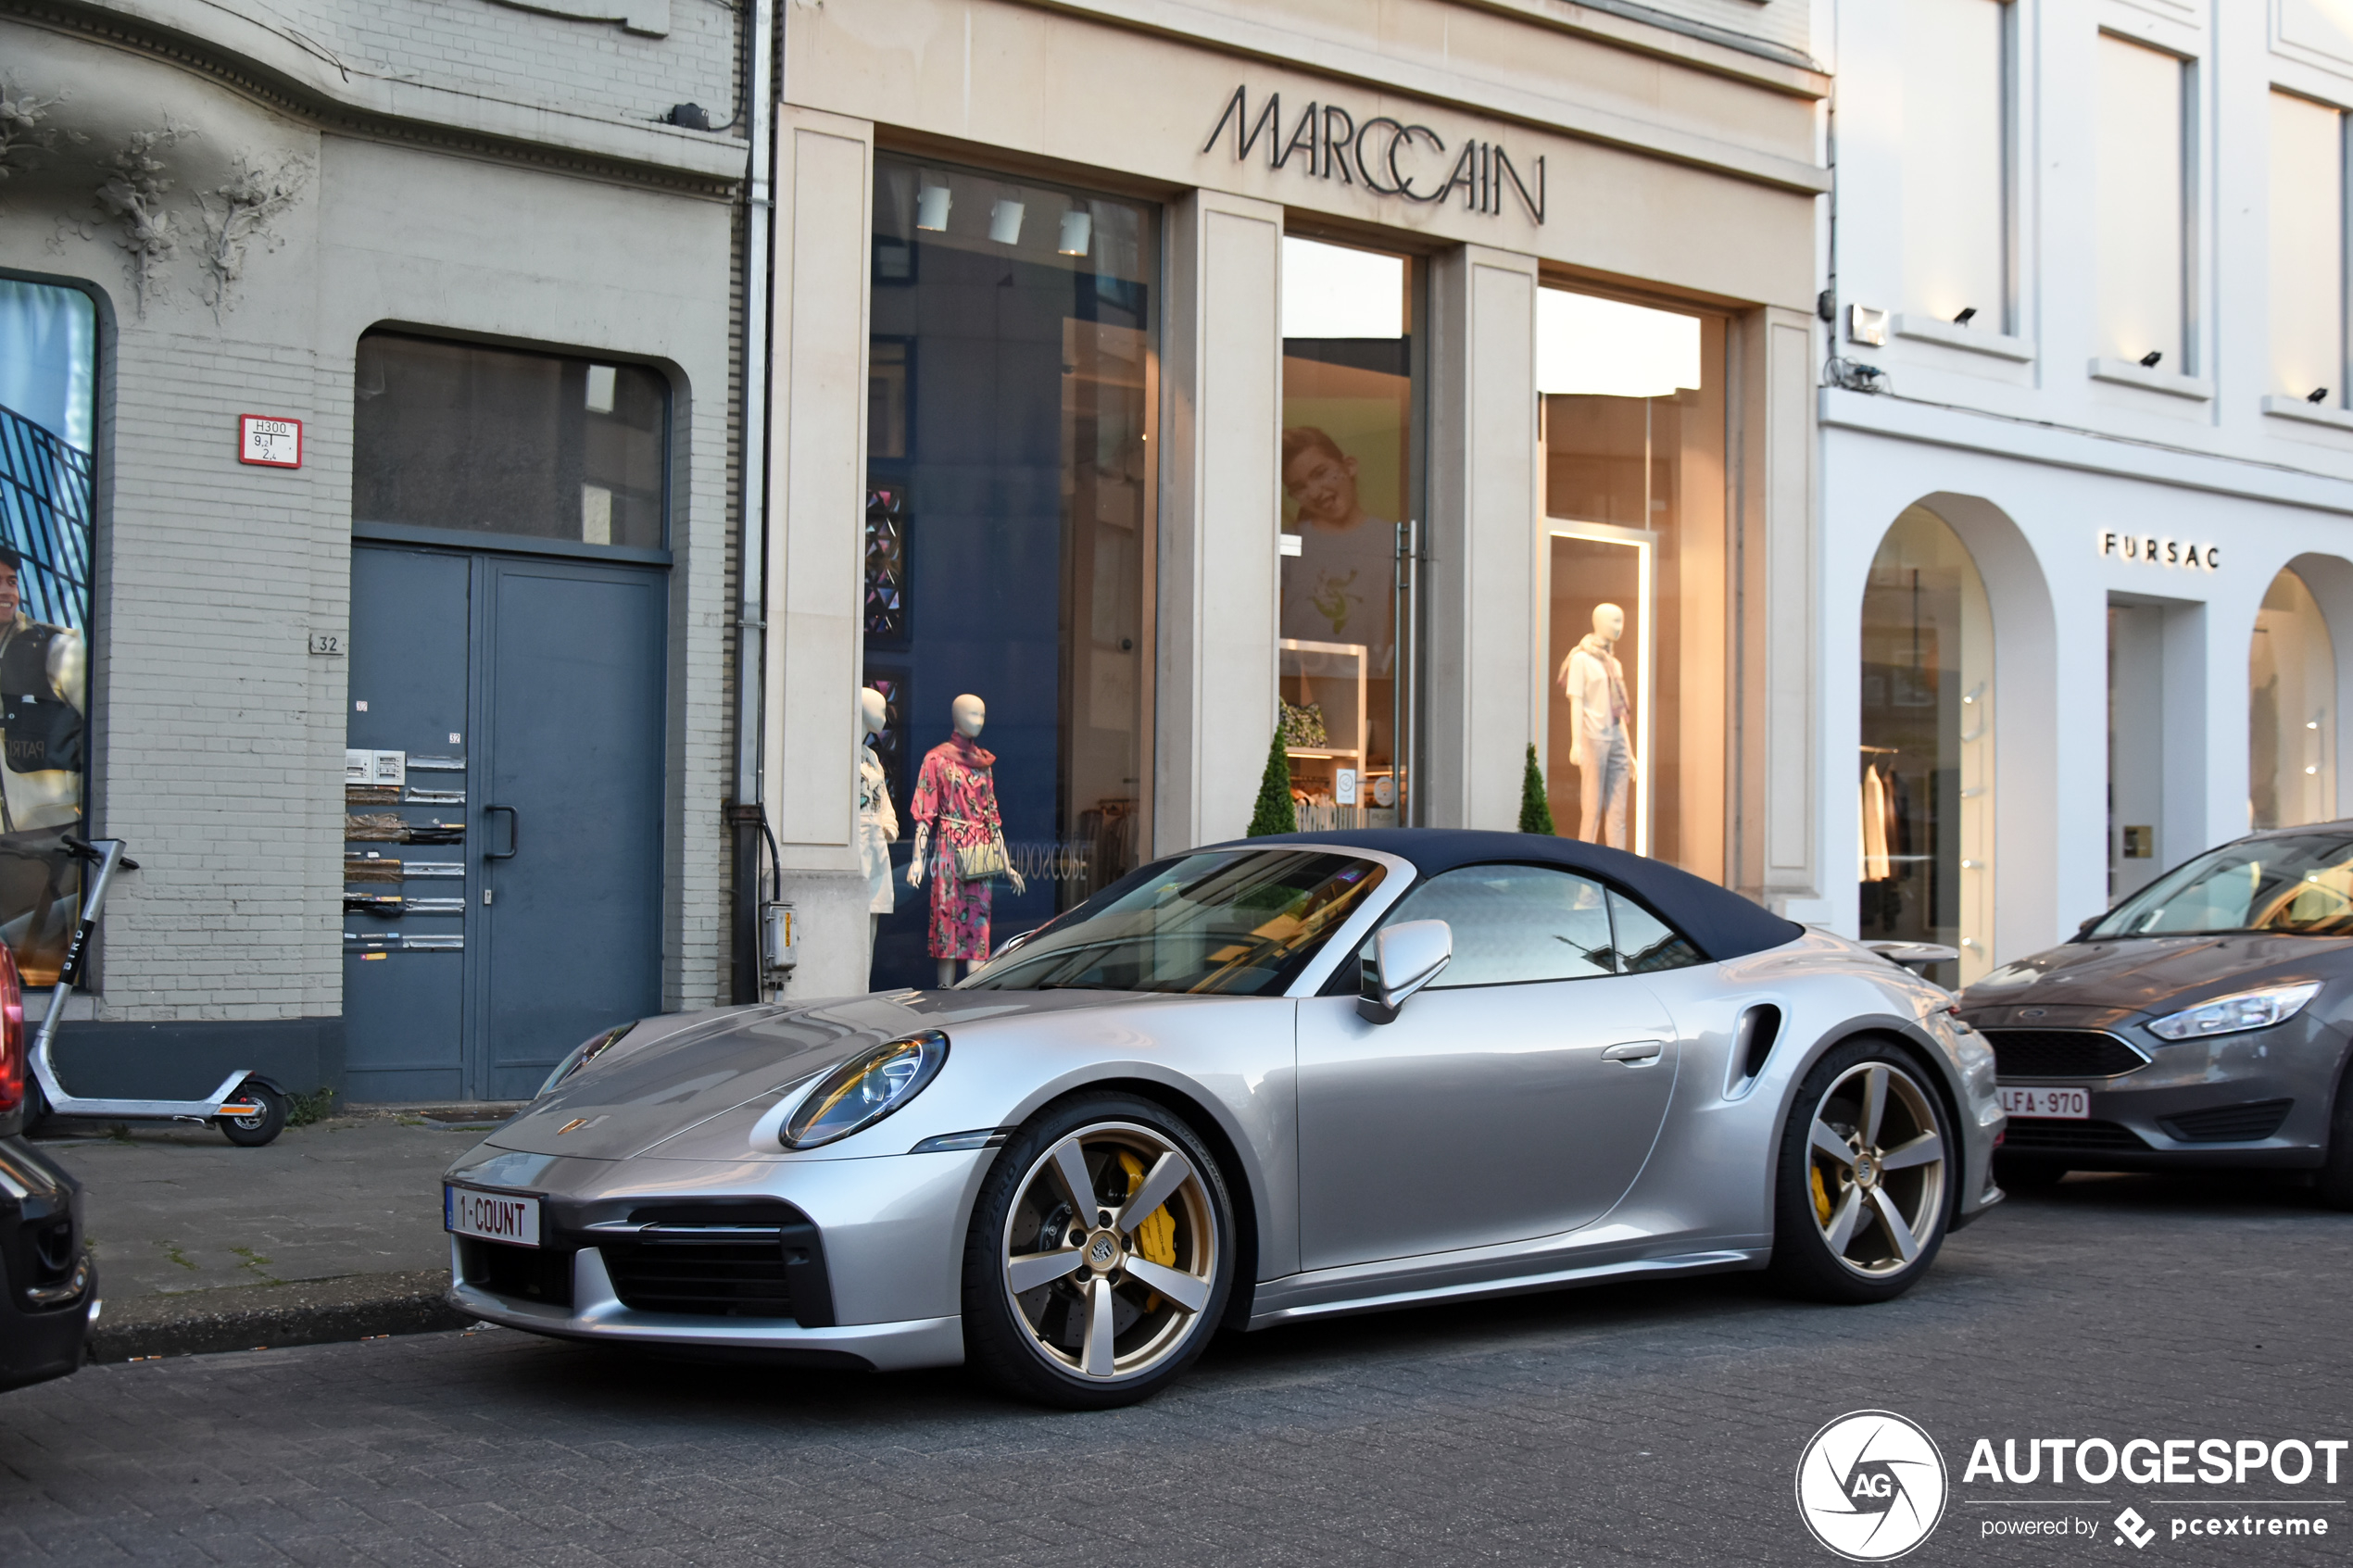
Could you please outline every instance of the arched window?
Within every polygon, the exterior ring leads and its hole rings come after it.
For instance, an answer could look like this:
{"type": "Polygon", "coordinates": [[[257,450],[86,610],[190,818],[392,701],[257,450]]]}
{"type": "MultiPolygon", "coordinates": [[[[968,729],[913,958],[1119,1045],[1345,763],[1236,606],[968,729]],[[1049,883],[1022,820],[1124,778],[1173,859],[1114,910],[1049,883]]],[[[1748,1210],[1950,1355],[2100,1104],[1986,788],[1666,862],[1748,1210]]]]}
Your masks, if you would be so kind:
{"type": "Polygon", "coordinates": [[[1856,774],[1859,804],[1859,921],[1862,938],[1932,942],[1959,949],[1958,964],[1940,966],[1935,977],[1947,984],[1968,984],[1990,968],[1994,672],[1990,612],[1982,578],[1963,542],[1937,514],[1916,505],[1898,516],[1875,554],[1862,600],[1860,749],[1856,774]]]}
{"type": "Polygon", "coordinates": [[[2256,621],[2249,652],[2249,825],[2258,830],[2329,821],[2337,815],[2334,759],[2335,741],[2335,672],[2333,643],[2322,609],[2303,580],[2293,570],[2282,570],[2268,587],[2256,621]]]}

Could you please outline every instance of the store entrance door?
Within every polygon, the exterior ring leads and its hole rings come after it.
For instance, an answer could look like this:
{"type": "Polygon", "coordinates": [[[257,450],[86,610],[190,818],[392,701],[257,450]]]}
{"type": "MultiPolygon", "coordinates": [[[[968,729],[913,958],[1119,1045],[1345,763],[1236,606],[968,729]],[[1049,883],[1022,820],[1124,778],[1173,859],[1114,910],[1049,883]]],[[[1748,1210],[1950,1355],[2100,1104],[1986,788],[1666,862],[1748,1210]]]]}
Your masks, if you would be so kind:
{"type": "Polygon", "coordinates": [[[2163,847],[2165,749],[2165,607],[2110,595],[2108,608],[2108,802],[2109,900],[2111,907],[2153,880],[2169,864],[2163,847]]]}
{"type": "Polygon", "coordinates": [[[374,1101],[525,1098],[566,1049],[600,1027],[660,1008],[665,582],[661,569],[362,544],[354,546],[346,778],[345,1003],[349,1099],[374,1101]]]}

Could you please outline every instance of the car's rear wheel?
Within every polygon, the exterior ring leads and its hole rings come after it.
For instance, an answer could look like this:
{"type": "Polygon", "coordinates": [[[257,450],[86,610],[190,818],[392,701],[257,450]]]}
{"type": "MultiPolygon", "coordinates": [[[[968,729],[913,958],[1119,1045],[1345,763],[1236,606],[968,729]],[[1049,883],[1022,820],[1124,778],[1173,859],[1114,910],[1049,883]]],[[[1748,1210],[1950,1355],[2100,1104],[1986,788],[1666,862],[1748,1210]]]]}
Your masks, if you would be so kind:
{"type": "Polygon", "coordinates": [[[1886,1041],[1861,1040],[1834,1049],[1810,1072],[1801,1086],[1780,1145],[1771,1275],[1787,1290],[1816,1299],[1854,1303],[1887,1300],[1907,1289],[1930,1267],[1945,1234],[1950,1207],[1953,1144],[1940,1098],[1910,1053],[1886,1041]]]}
{"type": "Polygon", "coordinates": [[[1205,1347],[1227,1304],[1233,1265],[1231,1206],[1217,1163],[1190,1127],[1158,1105],[1128,1095],[1089,1095],[1048,1109],[1002,1146],[975,1209],[963,1261],[963,1303],[968,1361],[994,1382],[1023,1398],[1076,1410],[1108,1408],[1145,1399],[1181,1374],[1205,1347]]]}

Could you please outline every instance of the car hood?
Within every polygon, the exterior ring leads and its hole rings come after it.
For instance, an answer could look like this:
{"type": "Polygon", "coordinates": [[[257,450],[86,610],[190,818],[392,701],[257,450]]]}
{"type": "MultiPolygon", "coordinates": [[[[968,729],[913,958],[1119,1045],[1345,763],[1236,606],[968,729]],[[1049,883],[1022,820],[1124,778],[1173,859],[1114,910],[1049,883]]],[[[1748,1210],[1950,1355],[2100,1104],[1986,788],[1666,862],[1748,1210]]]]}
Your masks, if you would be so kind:
{"type": "Polygon", "coordinates": [[[984,1021],[1011,1020],[1137,1000],[1133,994],[1095,991],[901,991],[785,1007],[751,1007],[704,1013],[681,1025],[661,1019],[638,1027],[666,1026],[651,1042],[635,1047],[625,1036],[609,1054],[581,1070],[484,1141],[489,1148],[576,1158],[620,1160],[642,1154],[701,1123],[757,1099],[770,1100],[875,1045],[925,1028],[949,1032],[984,1021]]]}
{"type": "Polygon", "coordinates": [[[2052,1024],[2090,1022],[2085,1012],[2171,1011],[2269,982],[2327,977],[2344,962],[2353,940],[2266,934],[2235,934],[2221,935],[2137,938],[2066,944],[1999,968],[1961,992],[1963,1015],[1977,1025],[2031,1022],[2052,1024]]]}

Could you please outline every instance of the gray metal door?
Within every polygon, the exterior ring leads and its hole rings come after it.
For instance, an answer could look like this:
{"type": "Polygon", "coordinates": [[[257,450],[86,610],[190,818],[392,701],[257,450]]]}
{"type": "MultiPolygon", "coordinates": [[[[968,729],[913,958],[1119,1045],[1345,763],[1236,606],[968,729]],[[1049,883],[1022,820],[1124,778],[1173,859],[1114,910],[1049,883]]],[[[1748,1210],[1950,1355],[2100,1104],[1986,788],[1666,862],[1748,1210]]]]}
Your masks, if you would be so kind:
{"type": "Polygon", "coordinates": [[[403,784],[346,788],[346,1029],[349,1098],[365,1101],[525,1098],[562,1053],[597,1028],[660,1008],[665,582],[659,569],[356,544],[354,550],[348,747],[397,755],[403,784]]]}
{"type": "Polygon", "coordinates": [[[1666,1010],[1638,976],[1423,990],[1386,1026],[1362,1021],[1353,997],[1315,997],[1300,1004],[1299,1104],[1302,1266],[1315,1270],[1528,1239],[1579,1228],[1611,1209],[1638,1175],[1663,1122],[1677,1072],[1677,1038],[1666,1010]]]}

